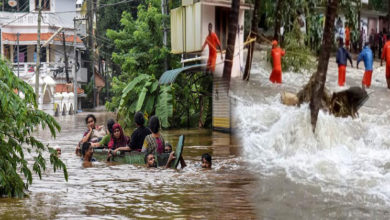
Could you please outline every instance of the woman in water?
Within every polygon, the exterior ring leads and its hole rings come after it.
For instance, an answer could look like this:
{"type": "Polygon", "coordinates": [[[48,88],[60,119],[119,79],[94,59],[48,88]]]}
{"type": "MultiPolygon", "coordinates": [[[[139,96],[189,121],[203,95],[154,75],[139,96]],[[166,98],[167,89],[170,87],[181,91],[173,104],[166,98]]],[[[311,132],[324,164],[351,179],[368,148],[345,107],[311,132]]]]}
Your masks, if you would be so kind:
{"type": "Polygon", "coordinates": [[[146,143],[147,144],[143,146],[142,151],[143,152],[155,154],[156,152],[159,154],[163,153],[165,148],[165,141],[163,137],[159,131],[160,125],[160,124],[159,120],[157,116],[152,116],[149,121],[149,129],[150,129],[152,133],[145,138],[146,143]]]}

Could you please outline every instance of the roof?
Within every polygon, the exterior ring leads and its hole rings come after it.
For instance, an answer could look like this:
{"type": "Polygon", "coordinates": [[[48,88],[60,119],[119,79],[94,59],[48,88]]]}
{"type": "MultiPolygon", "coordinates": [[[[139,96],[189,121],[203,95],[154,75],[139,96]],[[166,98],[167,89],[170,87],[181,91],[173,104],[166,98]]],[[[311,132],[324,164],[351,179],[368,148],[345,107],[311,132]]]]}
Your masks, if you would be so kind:
{"type": "Polygon", "coordinates": [[[179,74],[183,72],[192,71],[199,71],[206,67],[206,64],[197,64],[189,66],[188,66],[171,70],[164,72],[162,76],[161,76],[159,80],[159,84],[168,84],[173,83],[179,74]]]}
{"type": "MultiPolygon", "coordinates": [[[[36,33],[20,33],[19,40],[20,41],[37,41],[37,38],[38,34],[36,33]]],[[[7,33],[3,32],[2,35],[2,40],[5,41],[17,41],[17,34],[15,33],[7,33]]],[[[40,38],[41,41],[46,41],[55,33],[41,33],[40,38]]],[[[74,42],[74,35],[66,35],[65,40],[67,42],[74,42]]],[[[54,37],[53,41],[61,41],[62,43],[62,36],[61,34],[54,37]]],[[[76,39],[77,44],[78,43],[82,43],[81,39],[78,36],[76,39]]]]}
{"type": "MultiPolygon", "coordinates": [[[[57,84],[55,88],[55,93],[58,93],[67,92],[67,93],[75,91],[73,89],[73,84],[57,84]]],[[[77,94],[83,94],[84,92],[84,90],[80,88],[77,88],[77,94]]]]}

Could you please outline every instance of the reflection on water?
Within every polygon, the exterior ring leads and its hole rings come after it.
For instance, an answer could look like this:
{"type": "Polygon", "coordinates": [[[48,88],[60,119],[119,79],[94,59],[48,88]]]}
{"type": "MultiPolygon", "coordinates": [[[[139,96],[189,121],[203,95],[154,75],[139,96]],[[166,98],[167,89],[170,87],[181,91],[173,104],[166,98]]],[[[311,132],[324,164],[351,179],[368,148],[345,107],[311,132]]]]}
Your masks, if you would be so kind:
{"type": "MultiPolygon", "coordinates": [[[[68,167],[69,181],[65,182],[62,172],[53,173],[50,168],[43,176],[43,180],[35,179],[28,193],[30,197],[23,199],[0,199],[0,218],[8,219],[23,218],[27,219],[88,218],[92,219],[101,218],[109,219],[128,218],[157,218],[164,219],[181,218],[185,219],[192,218],[206,219],[233,218],[248,219],[255,218],[253,205],[249,200],[248,190],[255,181],[245,169],[243,163],[240,159],[239,148],[230,135],[197,129],[187,130],[164,130],[165,139],[176,146],[179,134],[185,134],[185,145],[184,156],[188,166],[183,170],[175,170],[147,169],[143,167],[124,164],[109,164],[102,162],[95,162],[91,168],[83,168],[80,159],[74,155],[75,144],[81,139],[82,133],[86,130],[84,119],[86,112],[75,116],[66,116],[57,118],[63,127],[56,140],[52,140],[47,131],[38,131],[39,138],[52,146],[60,146],[62,150],[61,158],[68,167]],[[207,152],[212,152],[214,158],[212,170],[201,170],[200,165],[200,155],[207,152]]],[[[112,115],[105,113],[96,113],[98,124],[104,124],[112,115]]]]}

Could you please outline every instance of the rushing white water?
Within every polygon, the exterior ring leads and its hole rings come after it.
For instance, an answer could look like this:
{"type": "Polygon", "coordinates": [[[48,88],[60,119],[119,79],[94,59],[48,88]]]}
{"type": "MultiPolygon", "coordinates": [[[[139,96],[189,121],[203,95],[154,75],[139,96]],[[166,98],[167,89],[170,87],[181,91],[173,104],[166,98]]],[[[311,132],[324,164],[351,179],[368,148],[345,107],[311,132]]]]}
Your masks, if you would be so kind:
{"type": "MultiPolygon", "coordinates": [[[[236,121],[238,133],[242,140],[244,155],[248,158],[253,170],[264,175],[285,175],[290,179],[298,184],[319,186],[323,192],[345,196],[353,194],[373,198],[372,202],[382,201],[388,205],[390,204],[390,126],[389,91],[385,88],[384,67],[377,68],[374,73],[370,99],[359,112],[359,118],[336,118],[324,112],[320,112],[317,124],[316,133],[313,134],[310,122],[310,111],[307,104],[300,107],[289,107],[281,104],[279,92],[284,90],[297,91],[308,80],[309,76],[295,73],[284,73],[283,78],[283,85],[273,85],[267,81],[270,70],[258,64],[252,72],[251,80],[244,89],[242,86],[239,90],[247,90],[243,93],[237,89],[230,94],[234,101],[234,117],[236,121]],[[260,86],[255,84],[260,82],[260,86]]],[[[346,89],[337,87],[337,67],[331,63],[329,67],[327,87],[334,91],[346,89]]],[[[360,86],[363,70],[349,68],[347,75],[347,85],[353,85],[360,86]]]]}

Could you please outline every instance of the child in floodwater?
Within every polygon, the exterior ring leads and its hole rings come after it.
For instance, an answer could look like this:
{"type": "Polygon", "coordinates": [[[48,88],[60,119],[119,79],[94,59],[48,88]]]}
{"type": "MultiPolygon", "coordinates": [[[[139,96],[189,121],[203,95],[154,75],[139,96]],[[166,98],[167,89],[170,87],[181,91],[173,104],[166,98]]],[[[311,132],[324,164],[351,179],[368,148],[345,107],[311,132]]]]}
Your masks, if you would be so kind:
{"type": "Polygon", "coordinates": [[[164,153],[171,153],[172,152],[172,148],[171,144],[167,143],[166,144],[166,145],[164,149],[164,153]]]}
{"type": "Polygon", "coordinates": [[[206,154],[202,154],[201,160],[202,162],[201,166],[203,167],[201,168],[211,169],[212,165],[212,156],[208,153],[204,153],[206,154]]]}
{"type": "Polygon", "coordinates": [[[97,159],[93,158],[93,147],[90,145],[92,144],[87,142],[83,144],[82,147],[81,151],[83,164],[84,167],[89,167],[93,164],[90,163],[96,161],[96,160],[97,159]]]}

